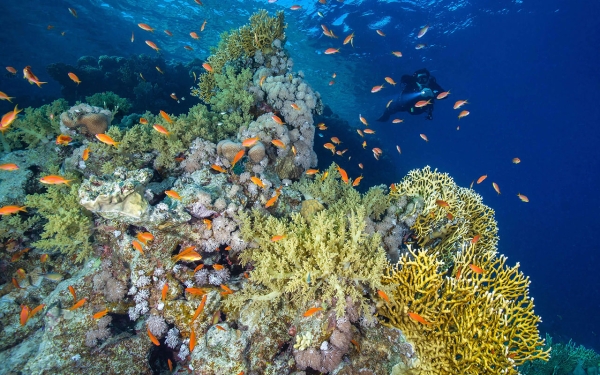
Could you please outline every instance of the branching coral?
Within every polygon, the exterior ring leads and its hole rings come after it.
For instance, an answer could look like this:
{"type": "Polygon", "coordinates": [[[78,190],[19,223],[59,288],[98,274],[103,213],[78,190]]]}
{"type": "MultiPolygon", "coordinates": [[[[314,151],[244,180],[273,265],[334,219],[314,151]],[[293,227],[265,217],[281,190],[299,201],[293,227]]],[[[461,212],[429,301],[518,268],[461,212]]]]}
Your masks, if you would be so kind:
{"type": "MultiPolygon", "coordinates": [[[[410,171],[404,179],[392,188],[390,194],[393,202],[406,197],[410,199],[419,198],[422,202],[422,210],[411,228],[415,232],[420,247],[427,248],[430,254],[437,253],[439,257],[444,263],[443,268],[447,269],[451,267],[454,253],[459,250],[458,246],[466,240],[470,240],[479,235],[477,250],[482,253],[494,253],[498,240],[497,234],[498,230],[494,215],[494,210],[482,203],[482,197],[470,189],[458,187],[449,175],[432,170],[428,166],[424,168],[410,171]]],[[[414,209],[421,205],[413,205],[414,209]]]]}
{"type": "Polygon", "coordinates": [[[34,148],[41,142],[48,141],[49,137],[52,137],[60,133],[59,124],[59,115],[68,108],[68,103],[63,99],[59,99],[50,104],[35,108],[28,107],[24,111],[24,115],[17,119],[12,126],[12,130],[9,130],[5,135],[6,140],[3,144],[5,152],[10,152],[10,148],[16,148],[21,147],[34,148]]]}
{"type": "Polygon", "coordinates": [[[118,114],[122,116],[130,111],[131,107],[131,103],[125,98],[123,98],[111,91],[106,91],[108,92],[97,93],[91,96],[86,96],[86,101],[89,105],[94,106],[101,107],[110,110],[114,118],[118,114]]]}
{"type": "Polygon", "coordinates": [[[242,215],[243,223],[241,227],[244,238],[258,242],[258,248],[246,249],[240,256],[243,264],[252,263],[254,269],[251,274],[252,288],[247,288],[235,296],[236,304],[238,308],[248,299],[254,303],[267,302],[275,306],[277,301],[291,304],[293,310],[304,311],[318,301],[330,306],[335,303],[335,310],[339,317],[345,314],[347,296],[358,303],[361,314],[369,314],[368,301],[364,293],[365,289],[373,291],[381,288],[380,278],[385,264],[385,254],[380,245],[381,241],[378,234],[364,235],[365,208],[357,207],[344,212],[325,210],[317,213],[309,223],[298,213],[292,214],[289,219],[280,219],[270,216],[265,216],[255,209],[251,215],[242,215]],[[282,240],[272,241],[272,236],[284,236],[282,240]]]}
{"type": "Polygon", "coordinates": [[[253,119],[250,113],[250,109],[254,102],[254,98],[247,90],[252,78],[252,74],[249,68],[244,69],[239,73],[231,66],[227,66],[224,74],[215,74],[216,88],[215,95],[210,99],[211,109],[216,112],[225,112],[221,122],[233,130],[238,128],[243,125],[247,124],[253,119]]]}
{"type": "Polygon", "coordinates": [[[541,319],[533,311],[533,299],[529,297],[529,279],[519,271],[519,265],[508,267],[504,256],[498,257],[488,252],[481,253],[476,248],[478,244],[463,247],[455,261],[455,268],[461,271],[457,277],[447,277],[435,255],[429,255],[427,251],[412,252],[403,255],[397,264],[388,268],[381,282],[392,288],[391,301],[380,306],[378,313],[384,323],[399,328],[416,347],[420,360],[413,373],[426,375],[433,374],[517,374],[516,366],[533,359],[549,359],[549,349],[542,348],[544,342],[540,339],[537,325],[541,319]],[[407,314],[417,314],[422,318],[420,322],[407,314]]]}

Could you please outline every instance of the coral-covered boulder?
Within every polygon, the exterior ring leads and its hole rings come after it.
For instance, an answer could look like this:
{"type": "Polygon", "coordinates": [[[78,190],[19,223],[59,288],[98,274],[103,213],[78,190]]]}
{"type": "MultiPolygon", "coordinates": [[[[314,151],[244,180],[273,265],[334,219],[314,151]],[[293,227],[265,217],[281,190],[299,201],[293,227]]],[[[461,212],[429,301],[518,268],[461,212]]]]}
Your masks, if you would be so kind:
{"type": "Polygon", "coordinates": [[[94,135],[102,133],[106,131],[112,120],[112,115],[111,111],[97,107],[91,106],[87,104],[80,104],[70,108],[68,111],[62,113],[60,117],[61,125],[73,130],[77,130],[84,135],[94,135]]]}

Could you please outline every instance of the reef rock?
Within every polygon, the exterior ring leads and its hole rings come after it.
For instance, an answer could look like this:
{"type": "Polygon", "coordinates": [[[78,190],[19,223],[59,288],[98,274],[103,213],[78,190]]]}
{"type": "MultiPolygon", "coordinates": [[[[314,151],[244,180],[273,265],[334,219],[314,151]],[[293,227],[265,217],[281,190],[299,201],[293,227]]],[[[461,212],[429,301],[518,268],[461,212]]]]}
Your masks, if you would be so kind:
{"type": "Polygon", "coordinates": [[[62,113],[60,117],[61,125],[73,130],[77,130],[84,135],[94,135],[102,133],[106,131],[112,120],[112,115],[111,111],[98,107],[91,106],[87,104],[80,104],[70,108],[68,111],[62,113]]]}

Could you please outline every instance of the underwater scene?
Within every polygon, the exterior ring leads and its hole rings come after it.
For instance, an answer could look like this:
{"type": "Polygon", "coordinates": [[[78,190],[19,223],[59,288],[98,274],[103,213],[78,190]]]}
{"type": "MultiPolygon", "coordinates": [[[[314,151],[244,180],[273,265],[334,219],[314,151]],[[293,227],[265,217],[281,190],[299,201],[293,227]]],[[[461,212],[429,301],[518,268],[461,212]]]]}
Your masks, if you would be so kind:
{"type": "Polygon", "coordinates": [[[600,272],[596,234],[600,232],[598,213],[600,110],[593,91],[600,86],[597,61],[600,33],[599,2],[455,0],[224,0],[121,0],[2,2],[0,42],[0,374],[14,374],[389,375],[598,375],[600,366],[600,272]]]}

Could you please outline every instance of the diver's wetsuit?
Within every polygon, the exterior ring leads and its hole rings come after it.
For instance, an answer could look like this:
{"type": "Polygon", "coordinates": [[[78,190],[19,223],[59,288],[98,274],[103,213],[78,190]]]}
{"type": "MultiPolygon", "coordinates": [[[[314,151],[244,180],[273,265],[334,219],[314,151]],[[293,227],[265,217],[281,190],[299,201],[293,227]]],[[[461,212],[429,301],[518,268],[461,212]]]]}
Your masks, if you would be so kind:
{"type": "Polygon", "coordinates": [[[388,121],[391,115],[398,112],[407,112],[413,115],[416,115],[428,112],[427,119],[431,120],[434,104],[435,97],[440,93],[445,91],[436,81],[435,77],[431,76],[427,69],[422,69],[415,71],[414,75],[403,75],[401,78],[401,84],[404,86],[399,97],[393,100],[382,115],[377,121],[383,122],[388,121]],[[414,106],[419,100],[431,100],[431,104],[418,108],[414,106]]]}

